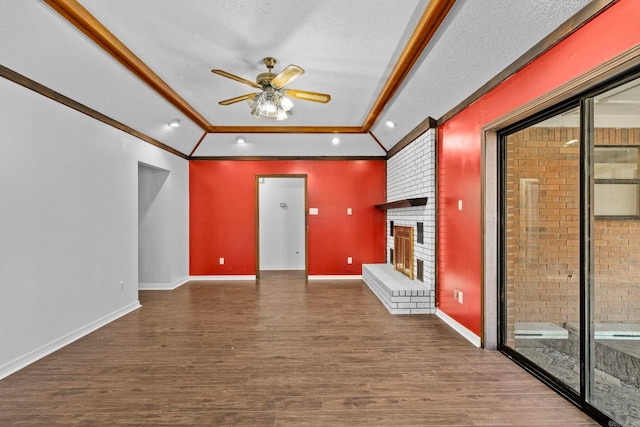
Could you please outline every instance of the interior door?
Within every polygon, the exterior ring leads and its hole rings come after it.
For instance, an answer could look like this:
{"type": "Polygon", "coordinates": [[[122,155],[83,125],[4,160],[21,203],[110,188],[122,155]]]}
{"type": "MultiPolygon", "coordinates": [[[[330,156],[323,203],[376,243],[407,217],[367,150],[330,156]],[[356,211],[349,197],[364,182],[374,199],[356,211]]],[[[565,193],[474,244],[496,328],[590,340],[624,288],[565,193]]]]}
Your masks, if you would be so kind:
{"type": "Polygon", "coordinates": [[[257,258],[258,262],[258,270],[289,270],[306,271],[307,266],[306,221],[306,176],[289,175],[281,176],[258,176],[258,242],[257,247],[259,251],[257,258]]]}

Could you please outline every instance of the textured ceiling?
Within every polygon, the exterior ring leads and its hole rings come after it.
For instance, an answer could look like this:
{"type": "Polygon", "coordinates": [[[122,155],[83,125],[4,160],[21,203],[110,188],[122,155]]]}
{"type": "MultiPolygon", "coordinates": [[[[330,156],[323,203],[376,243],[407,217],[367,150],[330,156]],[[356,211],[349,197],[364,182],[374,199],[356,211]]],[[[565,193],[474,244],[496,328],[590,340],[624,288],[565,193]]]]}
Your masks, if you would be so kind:
{"type": "Polygon", "coordinates": [[[213,125],[236,126],[251,126],[273,124],[292,126],[360,126],[365,119],[401,48],[413,29],[410,25],[414,16],[420,17],[428,3],[423,0],[396,1],[391,8],[388,0],[325,0],[321,1],[275,0],[257,2],[253,0],[191,0],[187,2],[172,0],[81,0],[82,4],[103,24],[213,125]],[[267,71],[262,61],[267,56],[275,57],[279,62],[275,68],[276,73],[289,63],[301,66],[307,72],[290,85],[294,88],[332,94],[331,104],[296,101],[294,115],[282,123],[251,117],[246,101],[226,107],[218,105],[217,101],[253,92],[251,87],[211,73],[211,69],[218,68],[253,81],[257,74],[267,71]]]}
{"type": "Polygon", "coordinates": [[[392,143],[396,134],[405,135],[426,116],[440,118],[490,80],[590,2],[586,0],[564,0],[560,1],[538,0],[468,0],[456,2],[438,32],[422,55],[412,75],[386,111],[385,115],[399,124],[392,134],[380,122],[372,130],[385,145],[392,143]]]}
{"type": "Polygon", "coordinates": [[[381,156],[429,116],[438,119],[503,70],[585,6],[589,0],[457,0],[405,80],[368,133],[338,133],[340,144],[332,144],[333,133],[255,133],[255,127],[273,126],[361,128],[429,4],[428,0],[260,0],[189,0],[79,0],[80,4],[194,109],[214,127],[233,127],[229,132],[204,134],[204,129],[133,74],[41,0],[13,0],[3,6],[0,29],[0,64],[106,115],[189,156],[200,140],[195,156],[381,156]],[[262,57],[277,57],[276,73],[291,62],[307,70],[290,87],[333,95],[330,103],[324,104],[295,100],[294,115],[283,122],[252,118],[245,102],[222,107],[216,102],[255,91],[247,85],[210,73],[216,67],[250,80],[265,70],[262,57]],[[241,146],[233,143],[237,134],[245,134],[248,143],[241,146]],[[170,130],[165,124],[178,117],[183,126],[170,130]],[[386,118],[399,124],[393,130],[384,125],[386,118]]]}

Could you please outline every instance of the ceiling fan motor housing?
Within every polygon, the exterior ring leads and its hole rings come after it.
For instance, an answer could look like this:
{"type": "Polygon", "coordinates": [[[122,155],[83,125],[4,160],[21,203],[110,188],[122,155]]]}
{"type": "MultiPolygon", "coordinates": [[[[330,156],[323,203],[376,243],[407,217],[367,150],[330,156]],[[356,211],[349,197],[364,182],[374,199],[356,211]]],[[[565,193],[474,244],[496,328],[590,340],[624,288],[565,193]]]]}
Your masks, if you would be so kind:
{"type": "Polygon", "coordinates": [[[260,85],[264,87],[270,85],[270,83],[276,75],[275,73],[269,72],[265,72],[267,73],[262,73],[257,76],[256,82],[260,85]]]}
{"type": "Polygon", "coordinates": [[[276,74],[272,72],[272,70],[277,62],[277,60],[273,57],[264,57],[263,61],[269,72],[259,74],[257,77],[256,82],[260,85],[264,87],[270,85],[270,82],[275,78],[276,74]]]}

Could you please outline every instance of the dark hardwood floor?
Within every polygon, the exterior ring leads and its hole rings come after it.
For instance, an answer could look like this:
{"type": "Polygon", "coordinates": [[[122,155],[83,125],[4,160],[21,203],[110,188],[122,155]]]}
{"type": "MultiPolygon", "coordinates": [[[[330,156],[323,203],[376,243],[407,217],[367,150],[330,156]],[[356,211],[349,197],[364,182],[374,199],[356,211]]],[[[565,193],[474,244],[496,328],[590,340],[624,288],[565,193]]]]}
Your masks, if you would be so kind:
{"type": "Polygon", "coordinates": [[[598,425],[592,420],[498,352],[476,349],[435,316],[391,316],[362,281],[308,282],[298,273],[266,272],[259,282],[192,282],[173,291],[146,291],[139,294],[143,307],[1,381],[0,382],[0,426],[20,425],[57,426],[137,425],[244,426],[433,426],[598,425]]]}

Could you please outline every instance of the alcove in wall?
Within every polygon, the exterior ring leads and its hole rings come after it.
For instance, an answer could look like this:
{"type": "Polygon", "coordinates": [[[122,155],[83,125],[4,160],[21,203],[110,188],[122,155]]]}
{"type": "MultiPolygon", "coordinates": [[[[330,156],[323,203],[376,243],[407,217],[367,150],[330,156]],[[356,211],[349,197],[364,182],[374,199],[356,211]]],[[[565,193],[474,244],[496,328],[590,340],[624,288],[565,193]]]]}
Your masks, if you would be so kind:
{"type": "Polygon", "coordinates": [[[169,215],[169,204],[170,200],[169,181],[170,171],[140,163],[138,163],[138,281],[140,289],[152,285],[171,282],[171,257],[169,215]]]}

